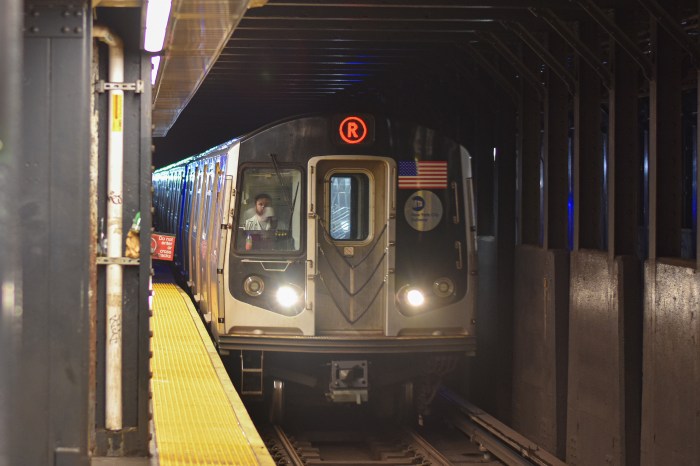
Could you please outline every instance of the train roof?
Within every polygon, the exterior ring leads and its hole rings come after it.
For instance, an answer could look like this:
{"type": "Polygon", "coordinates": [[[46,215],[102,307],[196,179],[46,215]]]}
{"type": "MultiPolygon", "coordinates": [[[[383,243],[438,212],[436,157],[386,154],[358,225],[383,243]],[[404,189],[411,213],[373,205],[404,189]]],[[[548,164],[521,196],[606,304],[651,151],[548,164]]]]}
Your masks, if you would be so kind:
{"type": "Polygon", "coordinates": [[[243,135],[234,138],[204,151],[155,170],[154,173],[159,173],[168,172],[175,168],[184,167],[194,161],[210,156],[211,154],[227,150],[236,143],[242,142],[270,129],[283,124],[305,118],[316,117],[327,117],[332,114],[326,113],[309,113],[307,114],[298,114],[280,119],[261,127],[255,129],[243,135]]]}
{"type": "MultiPolygon", "coordinates": [[[[196,154],[158,169],[153,173],[158,173],[167,172],[175,168],[187,166],[189,163],[209,157],[213,154],[228,150],[231,146],[245,141],[257,135],[276,127],[281,126],[290,122],[308,118],[328,118],[345,113],[353,113],[351,112],[316,112],[318,113],[297,114],[280,119],[261,127],[255,129],[243,135],[239,136],[215,146],[203,152],[196,154]]],[[[401,120],[400,118],[394,118],[387,115],[370,112],[354,112],[364,114],[372,114],[376,120],[384,119],[401,120]]],[[[424,126],[417,123],[418,126],[424,126]]]]}

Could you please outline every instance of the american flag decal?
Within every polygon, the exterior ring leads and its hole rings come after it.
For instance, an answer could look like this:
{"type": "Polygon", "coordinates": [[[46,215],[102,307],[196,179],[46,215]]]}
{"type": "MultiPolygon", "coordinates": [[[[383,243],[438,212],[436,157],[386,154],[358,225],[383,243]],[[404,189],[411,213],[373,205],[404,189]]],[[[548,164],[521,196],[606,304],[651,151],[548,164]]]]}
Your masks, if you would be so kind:
{"type": "Polygon", "coordinates": [[[398,189],[447,189],[447,161],[398,161],[398,189]]]}

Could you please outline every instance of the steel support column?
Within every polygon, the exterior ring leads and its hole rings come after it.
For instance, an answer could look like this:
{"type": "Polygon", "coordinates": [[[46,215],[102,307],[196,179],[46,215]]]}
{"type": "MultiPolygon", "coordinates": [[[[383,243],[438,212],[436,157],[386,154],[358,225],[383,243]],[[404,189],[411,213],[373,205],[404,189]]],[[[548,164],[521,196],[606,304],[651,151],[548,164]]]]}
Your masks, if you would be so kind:
{"type": "Polygon", "coordinates": [[[478,194],[477,199],[477,236],[495,236],[495,210],[497,205],[495,201],[495,167],[496,161],[493,154],[495,143],[492,136],[494,126],[497,120],[493,111],[493,102],[486,95],[477,97],[474,103],[479,109],[478,113],[480,117],[473,120],[474,143],[469,149],[471,153],[475,183],[478,194]]]}
{"type": "MultiPolygon", "coordinates": [[[[602,215],[603,195],[603,158],[601,152],[601,81],[595,70],[577,55],[576,61],[578,70],[577,90],[574,96],[573,173],[574,210],[573,219],[573,250],[586,249],[603,249],[603,219],[602,215]]],[[[582,22],[579,28],[580,37],[583,42],[592,44],[598,42],[597,28],[591,22],[582,22]]]]}
{"type": "Polygon", "coordinates": [[[655,259],[659,257],[681,257],[681,251],[682,154],[681,139],[681,86],[682,52],[677,43],[668,32],[652,20],[651,33],[651,44],[656,78],[650,82],[649,97],[650,116],[649,127],[649,259],[655,259]]]}
{"type": "Polygon", "coordinates": [[[514,273],[516,234],[516,208],[517,154],[515,137],[517,126],[514,105],[502,97],[499,103],[499,115],[506,115],[496,126],[497,153],[495,182],[496,186],[496,235],[498,276],[497,283],[502,292],[498,292],[497,302],[498,314],[498,339],[501,349],[497,362],[496,376],[499,381],[496,397],[500,407],[499,416],[503,419],[510,419],[512,415],[512,366],[513,336],[514,273]]]}
{"type": "MultiPolygon", "coordinates": [[[[542,103],[537,93],[531,91],[529,86],[523,85],[519,107],[518,133],[519,137],[519,162],[520,166],[519,175],[520,179],[519,185],[521,190],[519,198],[519,244],[541,245],[541,233],[540,166],[542,149],[541,130],[541,121],[542,103]]],[[[523,48],[523,62],[532,70],[539,68],[539,63],[529,48],[523,48]]]]}
{"type": "Polygon", "coordinates": [[[24,45],[22,134],[24,145],[22,170],[19,175],[23,273],[24,300],[22,347],[22,364],[18,379],[23,391],[18,404],[26,427],[14,446],[22,451],[22,465],[85,465],[88,461],[88,424],[89,272],[89,108],[91,28],[91,11],[87,3],[51,4],[37,2],[26,4],[24,45]]]}
{"type": "Polygon", "coordinates": [[[0,86],[0,170],[0,247],[2,258],[0,262],[0,466],[10,466],[18,463],[21,453],[14,436],[31,430],[17,413],[15,408],[18,396],[23,392],[15,377],[15,372],[20,362],[20,353],[17,349],[21,327],[22,286],[19,250],[20,246],[19,218],[17,201],[19,188],[16,183],[22,151],[20,133],[22,108],[21,89],[22,67],[22,1],[10,0],[3,3],[3,12],[0,17],[0,86]]]}
{"type": "MultiPolygon", "coordinates": [[[[543,248],[548,249],[568,249],[568,196],[569,192],[568,161],[569,98],[566,85],[550,68],[547,74],[547,90],[544,109],[544,229],[543,248]]],[[[561,63],[565,62],[567,50],[562,41],[550,36],[548,43],[548,48],[552,58],[561,63]]]]}
{"type": "MultiPolygon", "coordinates": [[[[97,330],[95,379],[97,388],[94,394],[96,408],[94,413],[95,429],[93,456],[143,457],[148,454],[149,414],[149,282],[151,267],[150,254],[151,210],[151,86],[145,83],[150,79],[150,59],[140,51],[130,38],[139,37],[140,14],[139,10],[112,9],[100,15],[100,23],[124,40],[124,82],[134,86],[123,94],[123,136],[124,153],[123,168],[123,211],[122,230],[128,231],[136,213],[140,212],[141,223],[139,264],[123,268],[122,331],[122,411],[123,429],[117,430],[106,429],[104,384],[106,379],[105,348],[106,331],[97,330]]],[[[106,215],[109,193],[107,186],[107,134],[110,127],[109,119],[103,119],[96,127],[98,153],[96,170],[97,176],[97,219],[106,215]]],[[[107,296],[105,282],[105,266],[97,265],[97,299],[94,325],[96,329],[105,329],[107,296]]],[[[95,93],[95,113],[105,115],[109,105],[108,93],[95,93]]],[[[95,69],[102,80],[109,76],[106,60],[96,60],[95,69]]],[[[95,55],[106,55],[109,47],[97,42],[95,55]]]]}
{"type": "MultiPolygon", "coordinates": [[[[618,44],[613,42],[610,59],[614,65],[613,86],[609,93],[609,140],[608,163],[608,229],[607,233],[609,257],[613,258],[619,255],[644,256],[640,239],[639,220],[642,203],[640,198],[641,190],[641,152],[639,146],[639,120],[631,116],[639,115],[639,88],[638,69],[633,57],[618,44]]],[[[617,13],[618,25],[626,35],[632,36],[636,35],[633,10],[629,9],[617,13]]]]}

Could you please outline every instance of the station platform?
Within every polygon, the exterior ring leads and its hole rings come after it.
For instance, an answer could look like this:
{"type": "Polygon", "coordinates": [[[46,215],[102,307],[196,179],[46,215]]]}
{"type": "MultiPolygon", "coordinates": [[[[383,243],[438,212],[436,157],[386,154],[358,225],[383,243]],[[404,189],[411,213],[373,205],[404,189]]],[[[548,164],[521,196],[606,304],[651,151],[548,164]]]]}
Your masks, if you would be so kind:
{"type": "Polygon", "coordinates": [[[181,465],[275,465],[228,376],[221,360],[188,295],[173,282],[154,280],[151,327],[152,331],[151,348],[153,354],[151,363],[152,377],[151,381],[154,441],[152,446],[153,456],[150,463],[162,466],[181,465]]]}

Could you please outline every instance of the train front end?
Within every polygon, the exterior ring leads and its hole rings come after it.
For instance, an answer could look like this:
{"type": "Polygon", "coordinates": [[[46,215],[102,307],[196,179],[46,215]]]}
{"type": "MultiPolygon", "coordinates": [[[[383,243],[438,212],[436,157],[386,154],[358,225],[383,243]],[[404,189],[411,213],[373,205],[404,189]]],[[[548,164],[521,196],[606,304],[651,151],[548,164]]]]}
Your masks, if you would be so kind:
{"type": "Polygon", "coordinates": [[[462,146],[428,129],[364,115],[339,115],[331,117],[310,117],[287,121],[250,135],[229,153],[229,167],[237,166],[232,182],[230,239],[220,272],[223,308],[212,328],[220,350],[241,358],[241,394],[262,394],[266,378],[320,388],[331,401],[364,403],[374,387],[407,385],[431,372],[444,372],[453,367],[458,359],[474,353],[476,344],[475,313],[476,272],[475,228],[469,155],[462,146]]]}

